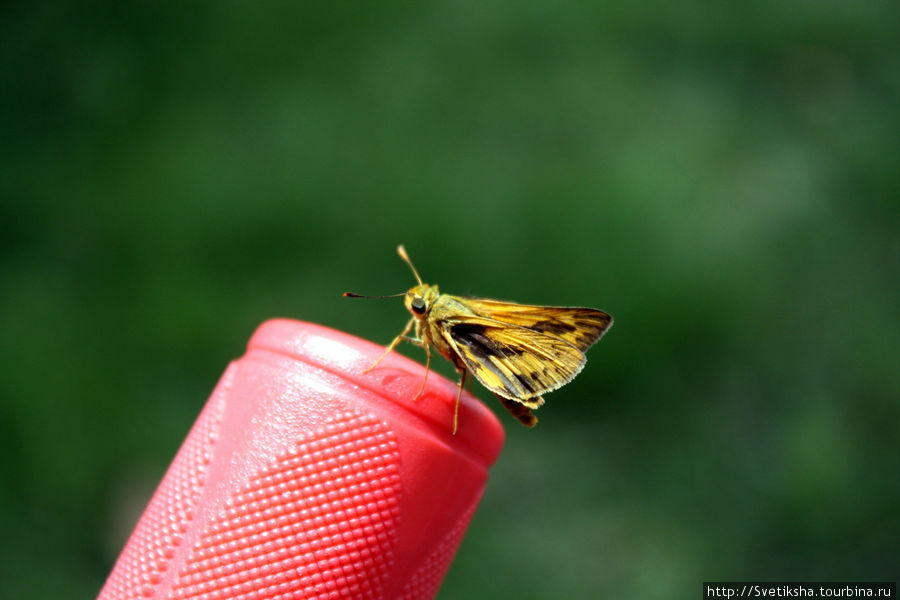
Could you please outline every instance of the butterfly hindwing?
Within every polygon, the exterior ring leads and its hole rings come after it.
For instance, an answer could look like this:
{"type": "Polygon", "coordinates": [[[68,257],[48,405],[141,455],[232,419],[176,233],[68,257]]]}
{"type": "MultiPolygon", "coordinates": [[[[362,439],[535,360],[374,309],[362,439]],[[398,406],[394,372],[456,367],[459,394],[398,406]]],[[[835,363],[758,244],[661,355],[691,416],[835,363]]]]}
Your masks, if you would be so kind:
{"type": "Polygon", "coordinates": [[[583,367],[585,358],[581,351],[572,344],[560,338],[522,327],[481,317],[465,316],[460,318],[441,322],[442,335],[472,374],[487,388],[497,394],[522,403],[531,408],[537,408],[542,402],[540,395],[557,388],[571,380],[583,367]]]}

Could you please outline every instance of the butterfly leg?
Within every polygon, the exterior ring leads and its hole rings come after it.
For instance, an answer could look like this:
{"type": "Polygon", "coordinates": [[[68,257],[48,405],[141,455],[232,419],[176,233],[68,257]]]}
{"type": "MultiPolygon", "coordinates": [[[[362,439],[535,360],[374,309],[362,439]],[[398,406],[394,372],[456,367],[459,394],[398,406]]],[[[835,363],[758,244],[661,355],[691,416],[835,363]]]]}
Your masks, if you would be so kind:
{"type": "Polygon", "coordinates": [[[459,406],[460,402],[461,394],[465,385],[468,373],[467,369],[463,369],[461,373],[454,410],[452,426],[452,433],[455,435],[457,431],[459,406]]]}
{"type": "Polygon", "coordinates": [[[415,322],[415,317],[412,317],[401,333],[393,339],[381,356],[369,367],[362,372],[367,373],[375,369],[380,362],[404,339],[414,341],[410,338],[406,337],[406,335],[412,328],[415,322]]]}
{"type": "Polygon", "coordinates": [[[422,383],[418,392],[414,398],[414,401],[421,397],[424,392],[430,368],[431,354],[429,345],[418,340],[414,340],[410,338],[407,338],[408,340],[423,346],[425,350],[426,355],[426,359],[425,374],[422,383]]]}

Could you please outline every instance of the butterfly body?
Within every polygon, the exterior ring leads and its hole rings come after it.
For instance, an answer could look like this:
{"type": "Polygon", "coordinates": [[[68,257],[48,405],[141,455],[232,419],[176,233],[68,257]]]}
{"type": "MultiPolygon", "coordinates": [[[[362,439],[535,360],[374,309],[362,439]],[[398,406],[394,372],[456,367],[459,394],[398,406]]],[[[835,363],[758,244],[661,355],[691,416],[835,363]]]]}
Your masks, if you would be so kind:
{"type": "MultiPolygon", "coordinates": [[[[582,369],[586,361],[584,352],[608,330],[614,320],[607,313],[593,308],[533,306],[495,300],[463,297],[440,293],[438,286],[422,283],[402,246],[397,250],[412,269],[419,283],[404,294],[404,306],[413,315],[401,334],[395,338],[372,368],[403,339],[425,347],[429,366],[431,346],[453,363],[460,375],[459,394],[469,372],[485,387],[495,394],[501,402],[522,424],[531,427],[538,422],[531,411],[543,403],[542,395],[558,388],[573,379],[582,369]],[[406,337],[414,325],[415,338],[406,337]]],[[[456,410],[454,416],[454,432],[456,428],[456,410]]]]}

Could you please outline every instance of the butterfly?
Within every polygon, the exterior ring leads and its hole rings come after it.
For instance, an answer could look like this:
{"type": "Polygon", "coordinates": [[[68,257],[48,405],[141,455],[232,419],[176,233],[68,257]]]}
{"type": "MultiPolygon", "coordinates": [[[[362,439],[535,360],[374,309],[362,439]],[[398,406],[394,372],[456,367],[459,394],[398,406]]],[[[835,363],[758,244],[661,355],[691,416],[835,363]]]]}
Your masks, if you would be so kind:
{"type": "Polygon", "coordinates": [[[495,395],[506,409],[525,426],[532,427],[538,422],[532,411],[544,403],[543,395],[571,381],[582,369],[586,361],[584,353],[612,327],[613,319],[609,314],[592,308],[535,306],[488,299],[463,297],[440,293],[438,286],[424,283],[402,245],[396,249],[416,278],[417,284],[404,293],[387,296],[365,296],[345,291],[344,297],[379,298],[403,296],[405,306],[412,316],[400,334],[393,339],[384,352],[365,372],[371,371],[403,340],[425,348],[426,372],[416,399],[424,392],[430,366],[432,346],[452,363],[460,375],[452,426],[453,434],[457,431],[460,396],[469,373],[495,395]],[[414,337],[407,336],[414,327],[414,337]]]}

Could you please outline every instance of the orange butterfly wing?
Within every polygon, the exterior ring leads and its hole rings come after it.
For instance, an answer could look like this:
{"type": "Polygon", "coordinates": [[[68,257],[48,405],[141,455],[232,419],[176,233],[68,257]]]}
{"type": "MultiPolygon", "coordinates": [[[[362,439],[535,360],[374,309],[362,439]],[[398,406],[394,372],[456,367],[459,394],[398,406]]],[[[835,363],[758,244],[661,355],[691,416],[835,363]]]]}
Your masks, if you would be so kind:
{"type": "Polygon", "coordinates": [[[578,307],[555,307],[524,305],[503,301],[480,299],[466,299],[465,301],[477,315],[526,328],[562,339],[576,346],[579,350],[584,351],[597,342],[612,325],[614,319],[608,314],[597,309],[578,307]]]}

